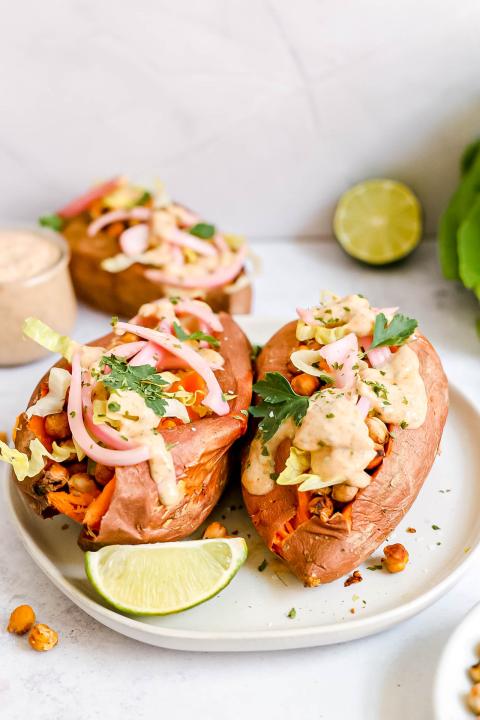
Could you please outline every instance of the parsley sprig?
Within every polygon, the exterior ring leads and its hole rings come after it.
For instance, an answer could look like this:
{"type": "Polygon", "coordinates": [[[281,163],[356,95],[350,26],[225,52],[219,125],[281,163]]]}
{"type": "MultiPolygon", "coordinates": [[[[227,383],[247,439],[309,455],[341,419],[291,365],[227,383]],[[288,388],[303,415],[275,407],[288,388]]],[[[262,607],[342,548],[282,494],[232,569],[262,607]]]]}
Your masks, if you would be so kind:
{"type": "Polygon", "coordinates": [[[207,223],[198,223],[189,229],[189,233],[199,238],[204,239],[210,239],[214,236],[215,232],[215,226],[207,223]]]}
{"type": "Polygon", "coordinates": [[[214,347],[219,347],[220,343],[216,338],[210,335],[206,334],[201,331],[197,331],[189,334],[175,321],[173,324],[175,334],[178,339],[182,341],[205,341],[209,344],[214,347]]]}
{"type": "Polygon", "coordinates": [[[387,322],[387,318],[382,312],[376,316],[374,328],[373,339],[370,349],[388,346],[396,346],[404,344],[416,329],[418,325],[417,320],[408,317],[402,314],[395,314],[390,323],[387,322]]]}
{"type": "Polygon", "coordinates": [[[295,393],[287,379],[277,372],[266,374],[264,379],[254,384],[253,389],[263,400],[258,404],[250,407],[249,411],[253,417],[262,418],[259,427],[262,433],[264,443],[272,438],[283,421],[290,416],[298,426],[308,410],[309,398],[295,393]]]}
{"type": "Polygon", "coordinates": [[[102,368],[106,366],[112,371],[107,375],[102,376],[102,382],[108,388],[116,390],[131,390],[139,394],[144,400],[147,406],[153,410],[160,418],[165,414],[166,406],[166,399],[164,395],[164,389],[168,384],[152,365],[133,366],[128,364],[126,360],[113,356],[103,356],[100,364],[102,368]]]}

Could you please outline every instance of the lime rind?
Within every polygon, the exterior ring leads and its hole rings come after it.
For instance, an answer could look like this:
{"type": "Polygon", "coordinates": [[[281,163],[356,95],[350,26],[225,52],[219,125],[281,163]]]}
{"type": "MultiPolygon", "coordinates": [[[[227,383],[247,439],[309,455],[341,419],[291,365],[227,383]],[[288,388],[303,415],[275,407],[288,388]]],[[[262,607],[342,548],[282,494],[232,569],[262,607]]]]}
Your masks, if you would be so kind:
{"type": "Polygon", "coordinates": [[[334,231],[337,239],[347,253],[356,258],[372,265],[388,264],[406,256],[415,248],[420,240],[422,228],[421,209],[418,199],[405,184],[391,180],[375,179],[360,183],[352,187],[339,199],[334,218],[334,231]]]}
{"type": "Polygon", "coordinates": [[[204,602],[216,595],[229,584],[247,557],[247,546],[243,538],[172,542],[143,545],[117,545],[105,547],[98,551],[85,553],[85,565],[87,577],[99,595],[117,610],[132,615],[166,615],[180,612],[204,602]]]}

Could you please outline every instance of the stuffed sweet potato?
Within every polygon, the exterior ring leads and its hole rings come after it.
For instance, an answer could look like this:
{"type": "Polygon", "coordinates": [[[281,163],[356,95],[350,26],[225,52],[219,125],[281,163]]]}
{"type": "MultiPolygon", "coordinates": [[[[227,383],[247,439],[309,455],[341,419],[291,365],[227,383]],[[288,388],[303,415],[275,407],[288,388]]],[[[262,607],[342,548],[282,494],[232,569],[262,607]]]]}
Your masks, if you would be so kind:
{"type": "Polygon", "coordinates": [[[269,548],[280,556],[307,587],[326,583],[351,572],[377,548],[405,515],[417,496],[437,454],[448,409],[448,385],[438,355],[425,337],[416,331],[417,323],[389,308],[382,311],[371,307],[365,298],[355,295],[344,298],[327,297],[323,304],[311,310],[299,310],[300,320],[288,323],[268,341],[257,360],[258,383],[254,386],[260,401],[251,412],[262,419],[244,461],[242,477],[244,500],[255,526],[269,548]]]}
{"type": "Polygon", "coordinates": [[[251,286],[245,270],[247,247],[243,237],[221,233],[212,225],[201,220],[198,215],[167,198],[161,185],[154,194],[128,183],[121,177],[95,187],[53,215],[42,217],[40,222],[62,232],[70,247],[71,255],[70,269],[77,295],[103,311],[129,317],[142,305],[162,297],[177,296],[203,299],[216,311],[247,314],[251,308],[251,286]]]}
{"type": "Polygon", "coordinates": [[[252,380],[249,341],[227,313],[214,314],[204,302],[172,299],[144,305],[130,323],[117,323],[111,333],[85,347],[58,335],[37,321],[26,321],[26,334],[65,356],[37,385],[26,410],[17,420],[14,436],[16,451],[1,444],[2,459],[12,463],[18,487],[26,496],[33,510],[44,517],[61,513],[82,524],[81,546],[91,548],[112,543],[145,543],[185,538],[205,520],[219,498],[228,477],[232,445],[246,430],[252,380]]]}

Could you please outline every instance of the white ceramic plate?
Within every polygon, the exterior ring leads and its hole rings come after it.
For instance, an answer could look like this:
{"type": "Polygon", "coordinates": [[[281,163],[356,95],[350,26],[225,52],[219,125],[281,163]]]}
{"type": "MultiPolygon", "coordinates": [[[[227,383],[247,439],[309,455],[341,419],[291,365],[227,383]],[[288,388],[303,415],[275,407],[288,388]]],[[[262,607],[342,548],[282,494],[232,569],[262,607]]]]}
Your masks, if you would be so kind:
{"type": "Polygon", "coordinates": [[[476,604],[456,628],[450,637],[442,653],[435,677],[433,699],[435,720],[472,720],[475,716],[467,709],[466,698],[473,684],[469,677],[468,672],[469,667],[480,660],[480,604],[476,604]]]}
{"type": "MultiPolygon", "coordinates": [[[[154,645],[185,650],[218,651],[268,650],[323,645],[346,641],[376,633],[417,613],[443,595],[460,577],[478,549],[480,540],[480,518],[477,510],[480,505],[480,445],[478,441],[479,416],[467,399],[452,386],[450,413],[442,445],[442,452],[416,502],[389,540],[402,542],[410,552],[411,560],[405,572],[395,575],[366,569],[381,555],[381,548],[371,561],[360,567],[364,582],[345,588],[342,580],[316,589],[306,589],[264,548],[243,509],[237,481],[225,495],[211,518],[223,521],[230,533],[236,531],[247,539],[250,551],[248,560],[230,586],[209,602],[180,614],[159,618],[130,618],[107,607],[90,586],[84,574],[82,553],[76,543],[78,528],[61,516],[48,521],[41,520],[29,511],[16,489],[9,482],[8,499],[15,524],[30,555],[56,586],[76,604],[103,624],[123,634],[154,645]],[[257,568],[266,557],[268,567],[261,573],[257,568]],[[297,610],[295,619],[286,617],[293,606],[297,610]],[[406,533],[407,526],[416,528],[416,534],[406,533]]],[[[240,322],[253,342],[262,343],[282,324],[281,320],[242,318],[240,322]]]]}

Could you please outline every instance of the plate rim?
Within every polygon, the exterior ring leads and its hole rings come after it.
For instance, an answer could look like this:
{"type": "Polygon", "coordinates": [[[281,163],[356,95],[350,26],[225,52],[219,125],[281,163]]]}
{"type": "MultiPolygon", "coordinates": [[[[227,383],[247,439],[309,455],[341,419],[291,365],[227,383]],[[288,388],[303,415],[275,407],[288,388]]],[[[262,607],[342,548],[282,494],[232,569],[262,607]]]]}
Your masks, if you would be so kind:
{"type": "MultiPolygon", "coordinates": [[[[404,604],[369,617],[350,619],[337,623],[296,628],[238,631],[214,631],[177,629],[148,624],[104,606],[82,593],[67,579],[60,572],[55,564],[37,545],[23,524],[14,507],[13,493],[19,493],[21,503],[26,502],[9,474],[4,493],[8,514],[28,553],[35,563],[62,593],[93,618],[120,633],[151,644],[162,646],[159,641],[170,642],[165,647],[203,651],[209,651],[204,645],[193,646],[209,640],[216,645],[210,651],[272,650],[307,647],[340,643],[374,634],[399,623],[422,611],[444,595],[460,578],[480,554],[480,533],[475,544],[462,558],[452,572],[432,587],[404,604]],[[180,646],[186,641],[193,643],[188,648],[180,646]],[[240,643],[247,643],[243,648],[240,643]]],[[[467,395],[454,383],[449,383],[449,390],[460,397],[480,420],[480,412],[467,395]]],[[[259,319],[268,322],[268,317],[259,319]]]]}
{"type": "Polygon", "coordinates": [[[443,647],[436,668],[432,691],[432,706],[436,720],[448,720],[447,716],[443,712],[442,695],[442,686],[441,681],[445,674],[445,670],[451,650],[464,627],[476,614],[480,615],[480,601],[475,603],[455,626],[449,635],[446,642],[443,647]]]}

